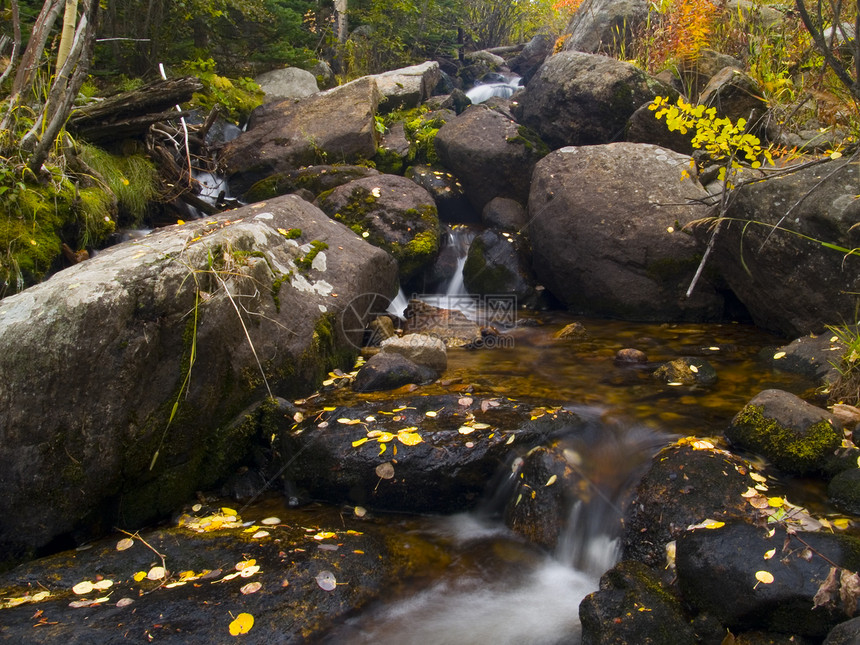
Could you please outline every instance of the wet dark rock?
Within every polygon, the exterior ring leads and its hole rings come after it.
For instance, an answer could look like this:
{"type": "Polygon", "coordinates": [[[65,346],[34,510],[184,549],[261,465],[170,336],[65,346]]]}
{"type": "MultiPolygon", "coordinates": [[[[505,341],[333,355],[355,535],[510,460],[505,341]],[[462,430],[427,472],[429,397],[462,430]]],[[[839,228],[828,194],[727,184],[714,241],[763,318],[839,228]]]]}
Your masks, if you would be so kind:
{"type": "Polygon", "coordinates": [[[833,334],[829,332],[817,335],[809,335],[798,338],[787,345],[777,348],[769,358],[773,367],[779,370],[800,374],[824,384],[830,384],[836,381],[838,372],[832,363],[845,352],[845,345],[833,334]]]}
{"type": "Polygon", "coordinates": [[[480,327],[459,311],[435,307],[416,299],[411,299],[404,313],[405,318],[404,332],[428,334],[444,341],[447,347],[460,347],[481,339],[480,327]]]}
{"type": "Polygon", "coordinates": [[[843,512],[855,515],[860,515],[860,469],[855,458],[853,468],[845,469],[834,476],[829,483],[827,490],[830,500],[843,512]]]}
{"type": "Polygon", "coordinates": [[[391,258],[296,196],[285,197],[165,229],[111,248],[19,294],[0,300],[0,425],[0,516],[0,562],[25,556],[59,541],[75,543],[119,525],[131,529],[170,513],[197,490],[216,485],[238,467],[261,431],[261,419],[250,407],[269,395],[249,343],[264,360],[265,377],[273,391],[290,397],[312,391],[328,370],[350,366],[367,320],[348,333],[337,321],[341,309],[363,293],[396,293],[396,268],[391,258]],[[192,343],[196,353],[193,369],[189,361],[192,343]],[[235,303],[242,302],[240,319],[235,303]],[[306,257],[315,250],[313,263],[306,257]]]}
{"type": "Polygon", "coordinates": [[[625,348],[617,351],[614,359],[615,363],[621,365],[640,364],[644,364],[648,361],[646,353],[638,349],[632,348],[625,348]]]}
{"type": "Polygon", "coordinates": [[[370,346],[377,346],[383,341],[396,335],[394,324],[390,316],[378,316],[368,324],[368,330],[370,335],[367,344],[370,346]]]}
{"type": "Polygon", "coordinates": [[[442,101],[440,105],[440,108],[452,110],[457,115],[462,114],[472,103],[466,94],[466,93],[459,89],[454,88],[450,93],[446,100],[442,101]]]}
{"type": "Polygon", "coordinates": [[[380,95],[379,107],[381,112],[389,112],[417,107],[430,97],[441,79],[441,71],[437,61],[427,61],[418,65],[392,70],[378,74],[372,76],[378,87],[380,95]]]}
{"type": "MultiPolygon", "coordinates": [[[[655,119],[655,111],[650,109],[651,103],[639,107],[630,118],[624,139],[636,143],[648,143],[672,150],[681,154],[693,155],[692,139],[695,133],[692,129],[685,134],[677,130],[671,131],[666,125],[665,119],[655,119]]],[[[677,94],[670,93],[670,99],[677,94]]],[[[691,174],[696,174],[691,168],[691,174]]]]}
{"type": "Polygon", "coordinates": [[[381,138],[374,161],[376,168],[388,174],[402,174],[410,149],[410,143],[407,138],[403,122],[397,122],[388,127],[381,138]]]}
{"type": "MultiPolygon", "coordinates": [[[[860,246],[860,227],[854,226],[860,216],[860,202],[855,197],[860,180],[860,161],[836,160],[814,165],[775,179],[744,186],[736,190],[726,216],[733,219],[724,223],[709,261],[723,276],[740,301],[746,306],[756,325],[794,338],[809,333],[821,333],[826,325],[855,320],[856,298],[853,294],[860,292],[860,257],[822,248],[818,242],[771,228],[779,223],[813,240],[821,240],[850,249],[860,246]],[[783,221],[788,208],[792,209],[789,221],[783,221]]],[[[695,231],[704,239],[708,231],[695,231]]]]}
{"type": "Polygon", "coordinates": [[[486,230],[477,236],[471,243],[463,270],[464,283],[469,293],[489,295],[514,295],[520,304],[526,304],[536,296],[536,280],[526,259],[525,241],[518,234],[500,233],[493,230],[486,230]]]}
{"type": "Polygon", "coordinates": [[[717,379],[716,371],[709,361],[701,358],[683,357],[663,364],[654,371],[654,377],[669,384],[696,385],[710,386],[716,383],[717,379]]]}
{"type": "Polygon", "coordinates": [[[827,411],[807,403],[793,394],[780,390],[771,389],[759,393],[736,415],[726,432],[726,437],[736,446],[764,456],[780,469],[793,473],[802,474],[824,470],[827,461],[841,444],[842,434],[841,427],[827,411]]]}
{"type": "Polygon", "coordinates": [[[487,203],[482,211],[481,220],[486,226],[503,231],[507,231],[520,232],[525,228],[528,222],[528,217],[524,207],[517,201],[509,198],[501,197],[496,197],[487,203]]]}
{"type": "Polygon", "coordinates": [[[836,625],[828,634],[822,645],[855,645],[860,642],[860,617],[856,617],[836,625]]]}
{"type": "Polygon", "coordinates": [[[709,519],[724,521],[731,518],[754,521],[759,517],[741,494],[758,483],[749,476],[751,468],[744,460],[725,451],[713,449],[695,449],[690,445],[675,444],[662,452],[653,460],[650,468],[638,485],[635,497],[624,517],[623,559],[639,560],[649,566],[661,568],[666,565],[666,545],[686,531],[687,527],[709,519]]]}
{"type": "Polygon", "coordinates": [[[532,171],[535,165],[549,150],[535,133],[487,106],[478,105],[470,108],[456,118],[447,122],[436,135],[435,146],[442,164],[460,179],[471,202],[478,213],[492,199],[499,196],[512,198],[523,202],[527,199],[532,171]]]}
{"type": "Polygon", "coordinates": [[[432,195],[437,207],[440,220],[449,223],[466,223],[479,221],[478,215],[471,205],[459,180],[453,174],[442,168],[422,165],[410,167],[405,176],[413,181],[426,190],[432,195]]]}
{"type": "Polygon", "coordinates": [[[359,159],[370,159],[375,155],[377,143],[374,117],[380,96],[375,79],[364,77],[351,83],[298,100],[291,99],[266,104],[255,109],[250,118],[247,131],[223,147],[219,156],[234,194],[244,194],[252,185],[269,176],[321,162],[329,155],[334,159],[352,164],[359,159]]]}
{"type": "Polygon", "coordinates": [[[377,170],[363,166],[339,165],[313,165],[272,175],[254,184],[247,192],[245,196],[248,201],[252,203],[267,200],[280,195],[295,193],[301,190],[308,190],[313,196],[310,202],[323,192],[328,191],[357,179],[380,175],[377,170]]]}
{"type": "Polygon", "coordinates": [[[700,642],[680,602],[651,569],[636,561],[622,561],[602,576],[600,582],[600,590],[589,595],[580,604],[579,613],[582,626],[582,645],[629,645],[635,643],[648,643],[654,645],[692,645],[700,642]]]}
{"type": "Polygon", "coordinates": [[[836,602],[814,608],[814,597],[827,578],[833,565],[856,571],[860,565],[860,543],[856,538],[824,532],[800,532],[789,534],[782,526],[762,527],[742,522],[731,522],[720,528],[686,531],[677,539],[676,566],[679,585],[685,601],[697,609],[713,615],[731,630],[762,629],[775,632],[822,638],[838,623],[848,618],[836,593],[836,602]],[[765,571],[773,576],[773,583],[758,583],[755,573],[765,571]],[[776,555],[768,559],[764,555],[773,549],[776,555]]]}
{"type": "Polygon", "coordinates": [[[628,63],[604,56],[571,51],[564,51],[549,58],[518,97],[514,111],[520,123],[534,130],[552,148],[603,144],[622,139],[627,122],[639,107],[650,102],[658,95],[666,96],[670,90],[641,70],[628,63]]]}
{"type": "Polygon", "coordinates": [[[380,352],[371,357],[361,368],[352,383],[352,389],[357,392],[370,392],[396,389],[404,385],[411,384],[423,385],[434,381],[438,376],[438,372],[425,366],[418,365],[404,356],[393,352],[386,353],[380,352]]]}
{"type": "MultiPolygon", "coordinates": [[[[0,641],[7,643],[89,645],[87,644],[160,641],[178,643],[228,643],[236,639],[228,632],[231,621],[243,611],[254,616],[253,628],[239,639],[245,644],[303,643],[318,637],[337,621],[378,598],[397,593],[398,580],[433,567],[445,567],[449,558],[438,545],[375,522],[310,507],[299,511],[278,508],[279,525],[262,527],[271,535],[255,539],[243,526],[198,534],[186,528],[168,528],[143,532],[131,548],[120,552],[115,547],[124,534],[92,545],[86,550],[70,551],[25,564],[0,576],[0,593],[3,599],[50,591],[47,599],[2,609],[0,641]],[[70,589],[84,580],[97,581],[99,576],[114,583],[108,590],[76,595],[70,589]],[[133,581],[134,574],[163,564],[156,552],[163,555],[169,579],[133,581]],[[252,575],[225,580],[238,564],[253,559],[260,570],[252,575]],[[324,591],[315,578],[324,571],[333,573],[337,586],[333,591],[324,591]],[[69,602],[108,596],[109,600],[91,607],[72,608],[69,602]],[[180,572],[192,572],[197,578],[179,586],[167,586],[180,580],[180,572]],[[242,587],[255,581],[263,585],[257,593],[240,593],[242,587]],[[330,532],[332,537],[314,540],[316,532],[330,532]],[[134,601],[126,607],[116,606],[120,598],[134,601]]],[[[248,515],[240,519],[259,523],[265,517],[248,515]]],[[[183,516],[203,515],[212,509],[183,516]]]]}
{"type": "Polygon", "coordinates": [[[319,207],[332,218],[343,223],[370,243],[386,250],[397,260],[401,279],[407,280],[432,261],[438,251],[440,231],[436,205],[431,195],[413,181],[396,175],[379,175],[356,180],[321,195],[318,200],[319,207]]]}
{"type": "Polygon", "coordinates": [[[690,299],[684,295],[700,262],[701,252],[694,238],[675,229],[706,215],[706,208],[694,202],[707,196],[698,181],[680,178],[689,167],[690,158],[649,144],[617,143],[599,146],[568,147],[553,152],[538,163],[534,172],[528,210],[532,214],[529,229],[534,269],[539,281],[574,313],[637,320],[669,321],[674,320],[702,321],[720,319],[724,303],[715,286],[701,279],[690,299]]]}
{"type": "Polygon", "coordinates": [[[430,513],[449,513],[475,508],[490,482],[513,453],[525,452],[554,436],[582,426],[581,418],[562,409],[532,420],[533,406],[504,398],[490,400],[455,396],[419,396],[394,403],[382,404],[370,402],[349,408],[340,407],[332,411],[315,411],[295,428],[285,427],[280,436],[285,469],[284,478],[292,481],[314,499],[359,505],[378,510],[430,513]],[[413,428],[423,441],[408,446],[395,437],[405,428],[413,428]],[[393,468],[393,475],[385,479],[377,469],[388,462],[393,468]],[[352,425],[337,420],[357,420],[352,425]],[[380,444],[378,438],[388,439],[380,444]],[[436,413],[432,418],[426,412],[436,413]]]}
{"type": "Polygon", "coordinates": [[[590,339],[590,335],[584,325],[578,321],[567,325],[557,332],[552,336],[557,339],[574,340],[586,340],[590,339]]]}

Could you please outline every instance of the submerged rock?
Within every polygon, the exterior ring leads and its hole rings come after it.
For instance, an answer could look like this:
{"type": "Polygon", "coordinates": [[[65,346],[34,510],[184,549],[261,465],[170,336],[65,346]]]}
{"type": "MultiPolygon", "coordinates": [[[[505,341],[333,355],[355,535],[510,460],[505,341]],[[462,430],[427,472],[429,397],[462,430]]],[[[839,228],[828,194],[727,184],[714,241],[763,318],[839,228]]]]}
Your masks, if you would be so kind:
{"type": "Polygon", "coordinates": [[[447,352],[445,343],[438,338],[425,334],[410,333],[400,337],[393,337],[382,342],[381,347],[381,354],[392,353],[402,355],[418,365],[424,366],[429,368],[438,374],[444,372],[447,367],[447,352]]]}
{"type": "Polygon", "coordinates": [[[717,374],[711,363],[704,359],[684,357],[665,363],[655,370],[654,377],[671,385],[699,385],[710,386],[717,382],[717,374]]]}
{"type": "Polygon", "coordinates": [[[352,383],[352,389],[357,392],[368,392],[392,390],[408,384],[424,385],[430,383],[438,377],[438,372],[426,366],[419,365],[405,356],[392,352],[381,352],[369,358],[359,371],[352,383]]]}

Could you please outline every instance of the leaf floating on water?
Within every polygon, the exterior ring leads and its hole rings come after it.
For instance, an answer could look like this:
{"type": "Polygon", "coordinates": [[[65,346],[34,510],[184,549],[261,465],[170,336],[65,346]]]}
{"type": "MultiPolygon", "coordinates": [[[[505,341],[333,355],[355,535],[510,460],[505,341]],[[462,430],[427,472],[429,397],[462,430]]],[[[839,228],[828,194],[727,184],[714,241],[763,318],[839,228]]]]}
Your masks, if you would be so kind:
{"type": "Polygon", "coordinates": [[[749,476],[755,481],[760,483],[764,483],[768,480],[763,476],[756,472],[750,472],[749,476]]]}
{"type": "Polygon", "coordinates": [[[229,624],[229,632],[232,636],[236,636],[247,633],[251,630],[254,624],[254,616],[248,613],[241,613],[229,624]]]}
{"type": "Polygon", "coordinates": [[[259,539],[270,536],[270,532],[263,530],[259,530],[261,531],[258,531],[252,535],[252,539],[259,539]]]}
{"type": "Polygon", "coordinates": [[[91,592],[94,588],[92,581],[83,581],[73,586],[72,590],[75,594],[80,595],[86,594],[91,592]]]}
{"type": "Polygon", "coordinates": [[[458,433],[466,435],[470,434],[475,431],[475,428],[470,426],[464,425],[463,425],[458,428],[458,433]]]}
{"type": "Polygon", "coordinates": [[[245,585],[240,588],[240,592],[245,595],[255,593],[262,588],[262,582],[253,582],[245,585]]]}
{"type": "Polygon", "coordinates": [[[281,523],[281,519],[275,516],[268,517],[259,522],[264,525],[270,526],[277,525],[281,523]]]}
{"type": "Polygon", "coordinates": [[[240,571],[248,567],[253,566],[257,563],[255,559],[248,559],[250,560],[240,561],[235,566],[236,571],[240,571]]]}
{"type": "Polygon", "coordinates": [[[323,541],[321,540],[336,538],[337,536],[335,532],[329,531],[321,531],[314,535],[313,538],[318,541],[323,541]]]}
{"type": "Polygon", "coordinates": [[[336,589],[337,582],[333,573],[329,571],[322,571],[317,575],[315,579],[319,587],[325,591],[332,591],[336,589]]]}
{"type": "Polygon", "coordinates": [[[225,516],[238,516],[238,512],[234,509],[227,507],[223,507],[222,506],[221,511],[225,516]]]}
{"type": "Polygon", "coordinates": [[[116,546],[116,551],[122,551],[126,550],[130,548],[134,545],[134,540],[130,538],[124,538],[119,541],[116,546]]]}
{"type": "Polygon", "coordinates": [[[392,479],[394,476],[394,465],[390,462],[385,462],[378,465],[375,469],[376,475],[382,479],[392,479]]]}
{"type": "Polygon", "coordinates": [[[162,579],[166,577],[167,573],[165,568],[160,566],[155,566],[146,574],[146,578],[153,581],[162,579]]]}
{"type": "Polygon", "coordinates": [[[353,425],[360,424],[362,421],[359,419],[340,418],[336,421],[341,424],[348,425],[353,425]]]}

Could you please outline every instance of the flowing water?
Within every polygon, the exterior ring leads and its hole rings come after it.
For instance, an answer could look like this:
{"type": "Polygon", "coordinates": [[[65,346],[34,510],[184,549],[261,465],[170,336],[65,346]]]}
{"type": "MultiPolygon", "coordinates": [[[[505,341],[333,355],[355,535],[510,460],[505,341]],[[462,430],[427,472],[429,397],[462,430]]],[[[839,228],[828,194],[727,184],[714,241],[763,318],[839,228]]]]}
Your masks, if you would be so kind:
{"type": "Polygon", "coordinates": [[[510,98],[514,93],[522,88],[520,77],[515,76],[509,79],[502,79],[497,81],[481,83],[476,85],[465,93],[473,104],[477,104],[482,103],[493,97],[510,98]]]}

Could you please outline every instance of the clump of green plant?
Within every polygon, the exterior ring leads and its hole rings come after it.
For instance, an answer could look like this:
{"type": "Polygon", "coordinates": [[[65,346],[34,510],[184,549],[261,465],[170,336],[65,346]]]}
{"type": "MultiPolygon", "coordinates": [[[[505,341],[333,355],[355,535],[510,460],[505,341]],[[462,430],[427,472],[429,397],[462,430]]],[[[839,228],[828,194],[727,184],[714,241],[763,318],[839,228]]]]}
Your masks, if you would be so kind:
{"type": "Polygon", "coordinates": [[[194,94],[190,105],[208,113],[216,105],[220,105],[226,117],[237,123],[245,120],[252,110],[261,104],[264,96],[259,86],[250,78],[243,77],[232,79],[216,74],[216,62],[211,58],[183,62],[182,72],[197,76],[204,85],[204,92],[199,92],[194,94]]]}
{"type": "Polygon", "coordinates": [[[301,272],[306,273],[312,268],[313,261],[319,253],[329,248],[327,243],[318,240],[314,240],[310,243],[312,248],[301,258],[295,259],[295,264],[301,272]]]}
{"type": "Polygon", "coordinates": [[[158,195],[158,171],[152,162],[143,155],[117,156],[93,145],[83,144],[81,149],[80,158],[99,176],[93,178],[103,182],[116,198],[119,210],[118,218],[123,225],[135,226],[141,223],[149,205],[158,195]]]}
{"type": "Polygon", "coordinates": [[[838,374],[834,383],[830,386],[828,394],[830,403],[843,403],[856,406],[860,404],[860,324],[839,326],[829,326],[828,330],[832,333],[834,338],[843,344],[846,349],[838,360],[832,363],[838,374]]]}

